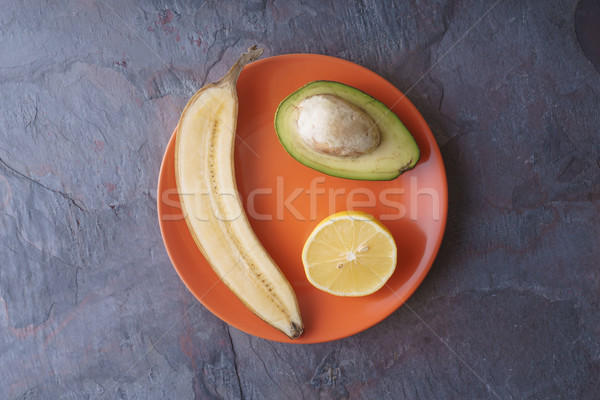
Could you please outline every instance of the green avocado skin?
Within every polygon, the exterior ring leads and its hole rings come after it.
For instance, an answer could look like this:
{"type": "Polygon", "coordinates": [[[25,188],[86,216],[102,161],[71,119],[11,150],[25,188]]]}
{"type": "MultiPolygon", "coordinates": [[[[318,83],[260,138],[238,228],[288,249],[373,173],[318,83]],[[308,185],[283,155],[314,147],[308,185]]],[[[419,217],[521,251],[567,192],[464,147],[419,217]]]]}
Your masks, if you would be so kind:
{"type": "Polygon", "coordinates": [[[378,100],[358,89],[338,82],[320,80],[311,82],[300,88],[285,98],[279,105],[275,114],[274,124],[278,139],[288,153],[295,159],[302,164],[325,174],[341,178],[357,180],[391,180],[397,178],[402,173],[415,167],[419,160],[420,154],[419,148],[414,139],[395,113],[390,110],[387,106],[378,100]],[[298,104],[305,98],[321,94],[335,95],[361,108],[377,123],[382,139],[378,148],[373,152],[354,157],[338,157],[317,152],[305,145],[297,132],[297,116],[298,104]]]}

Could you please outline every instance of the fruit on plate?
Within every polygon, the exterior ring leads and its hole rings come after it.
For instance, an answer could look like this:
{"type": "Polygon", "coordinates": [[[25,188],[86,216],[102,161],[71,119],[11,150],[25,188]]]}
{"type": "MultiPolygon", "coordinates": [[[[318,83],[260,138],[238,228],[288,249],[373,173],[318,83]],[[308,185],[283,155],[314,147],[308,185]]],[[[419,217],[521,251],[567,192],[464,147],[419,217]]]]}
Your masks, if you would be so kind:
{"type": "Polygon", "coordinates": [[[388,229],[373,216],[367,213],[358,211],[342,211],[326,218],[317,225],[305,243],[302,254],[302,259],[308,280],[317,288],[334,295],[341,296],[362,296],[371,294],[383,287],[395,270],[397,261],[397,248],[393,237],[388,229]]]}
{"type": "Polygon", "coordinates": [[[314,81],[298,89],[280,103],[275,116],[275,128],[280,141],[288,153],[302,164],[326,174],[344,178],[362,180],[392,180],[405,171],[411,169],[417,164],[420,154],[419,149],[413,137],[396,115],[382,103],[369,95],[355,88],[338,82],[328,81],[314,81]]]}
{"type": "Polygon", "coordinates": [[[175,176],[181,203],[187,225],[194,240],[217,275],[246,306],[263,320],[291,338],[298,338],[303,333],[303,325],[296,296],[288,281],[263,247],[250,225],[242,205],[236,186],[233,157],[238,109],[236,86],[237,80],[244,66],[258,58],[264,51],[253,46],[239,58],[223,78],[202,88],[190,99],[182,113],[177,130],[175,150],[175,176]]]}

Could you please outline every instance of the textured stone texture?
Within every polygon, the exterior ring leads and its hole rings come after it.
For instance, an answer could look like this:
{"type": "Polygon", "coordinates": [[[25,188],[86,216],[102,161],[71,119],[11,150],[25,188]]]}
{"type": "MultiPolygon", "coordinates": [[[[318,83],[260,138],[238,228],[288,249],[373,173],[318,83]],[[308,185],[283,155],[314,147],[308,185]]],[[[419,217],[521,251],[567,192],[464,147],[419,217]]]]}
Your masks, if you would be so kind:
{"type": "Polygon", "coordinates": [[[600,86],[594,1],[499,1],[339,2],[335,6],[318,2],[250,1],[241,3],[208,1],[196,4],[169,1],[129,2],[84,0],[51,4],[2,0],[0,24],[0,399],[326,398],[439,399],[596,399],[600,390],[600,249],[600,86]],[[356,336],[330,343],[302,346],[267,342],[230,328],[197,303],[178,278],[164,250],[157,223],[155,190],[162,153],[186,99],[203,83],[219,78],[238,54],[255,42],[266,48],[265,56],[298,52],[321,53],[344,58],[376,71],[404,91],[431,124],[446,163],[450,194],[448,229],[440,253],[427,279],[406,305],[380,324],[356,336]]]}

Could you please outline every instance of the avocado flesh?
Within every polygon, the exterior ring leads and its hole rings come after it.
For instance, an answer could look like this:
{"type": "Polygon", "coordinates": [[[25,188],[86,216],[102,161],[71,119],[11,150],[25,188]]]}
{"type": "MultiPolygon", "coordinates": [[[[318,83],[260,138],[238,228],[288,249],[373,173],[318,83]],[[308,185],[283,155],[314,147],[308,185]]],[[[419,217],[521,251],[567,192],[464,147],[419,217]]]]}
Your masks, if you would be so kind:
{"type": "Polygon", "coordinates": [[[398,177],[401,173],[414,167],[419,159],[419,149],[414,139],[397,116],[382,103],[369,95],[357,89],[338,82],[328,81],[314,81],[297,90],[280,103],[275,116],[275,128],[280,141],[288,153],[299,162],[309,167],[329,175],[343,178],[361,180],[390,180],[398,177]],[[307,145],[298,133],[298,123],[299,105],[304,99],[317,95],[331,95],[336,96],[362,109],[376,123],[381,135],[380,145],[370,152],[352,157],[341,157],[320,152],[307,145]]]}

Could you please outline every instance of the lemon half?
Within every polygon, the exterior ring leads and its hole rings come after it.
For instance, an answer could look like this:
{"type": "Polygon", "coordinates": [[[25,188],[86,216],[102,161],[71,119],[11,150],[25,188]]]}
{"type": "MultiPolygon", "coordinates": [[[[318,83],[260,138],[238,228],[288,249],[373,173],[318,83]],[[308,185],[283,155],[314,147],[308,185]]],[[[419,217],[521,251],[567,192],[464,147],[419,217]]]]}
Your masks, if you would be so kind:
{"type": "Polygon", "coordinates": [[[397,261],[397,248],[393,237],[389,230],[373,216],[367,213],[358,211],[342,211],[326,218],[317,225],[305,243],[302,254],[302,259],[307,277],[311,284],[324,291],[337,296],[362,296],[374,293],[384,285],[394,272],[397,261]]]}

